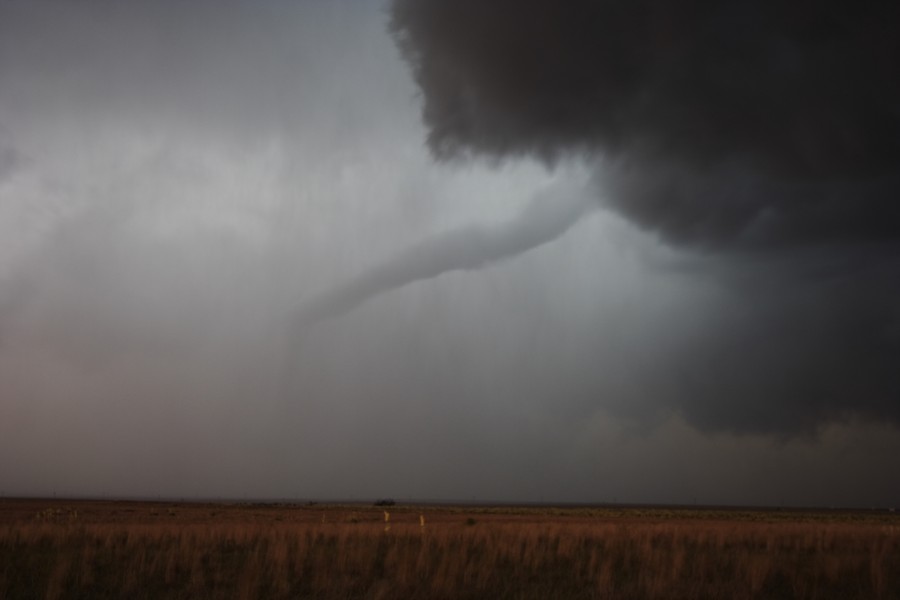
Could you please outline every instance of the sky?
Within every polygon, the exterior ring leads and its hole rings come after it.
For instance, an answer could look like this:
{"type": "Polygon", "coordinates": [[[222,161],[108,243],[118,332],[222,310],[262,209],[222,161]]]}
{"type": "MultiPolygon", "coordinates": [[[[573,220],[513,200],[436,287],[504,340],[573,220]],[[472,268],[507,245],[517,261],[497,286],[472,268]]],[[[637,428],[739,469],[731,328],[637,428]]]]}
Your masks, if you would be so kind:
{"type": "Polygon", "coordinates": [[[0,495],[202,498],[405,500],[892,507],[900,503],[900,303],[900,86],[895,76],[900,45],[892,30],[900,11],[893,2],[824,3],[798,8],[739,0],[699,3],[520,0],[307,0],[156,2],[6,0],[0,3],[0,495]]]}

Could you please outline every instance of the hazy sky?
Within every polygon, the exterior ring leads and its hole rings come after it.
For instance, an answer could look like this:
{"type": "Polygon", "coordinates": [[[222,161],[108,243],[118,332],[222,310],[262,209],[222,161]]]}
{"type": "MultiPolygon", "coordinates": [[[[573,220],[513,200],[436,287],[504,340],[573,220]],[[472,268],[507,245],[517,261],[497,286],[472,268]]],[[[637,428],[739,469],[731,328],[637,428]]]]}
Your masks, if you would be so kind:
{"type": "Polygon", "coordinates": [[[900,264],[900,99],[896,3],[834,3],[794,9],[748,1],[701,3],[516,0],[360,0],[143,2],[6,0],[0,4],[0,495],[407,499],[894,506],[900,504],[900,264]]]}

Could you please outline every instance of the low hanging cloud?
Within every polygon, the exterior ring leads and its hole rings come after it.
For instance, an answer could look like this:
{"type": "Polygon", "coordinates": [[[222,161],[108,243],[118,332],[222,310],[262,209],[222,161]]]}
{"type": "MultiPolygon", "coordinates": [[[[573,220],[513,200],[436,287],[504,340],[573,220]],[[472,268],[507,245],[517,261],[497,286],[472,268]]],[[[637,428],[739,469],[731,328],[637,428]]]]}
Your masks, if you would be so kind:
{"type": "Polygon", "coordinates": [[[893,30],[900,17],[900,6],[890,2],[783,5],[734,0],[712,3],[553,1],[393,0],[390,29],[423,94],[423,118],[432,152],[440,160],[499,160],[536,156],[550,164],[576,157],[597,157],[596,181],[604,202],[641,228],[697,257],[696,272],[731,291],[731,301],[671,364],[681,384],[659,403],[706,429],[793,432],[854,414],[900,422],[900,278],[900,88],[895,73],[900,57],[900,41],[893,30]]]}

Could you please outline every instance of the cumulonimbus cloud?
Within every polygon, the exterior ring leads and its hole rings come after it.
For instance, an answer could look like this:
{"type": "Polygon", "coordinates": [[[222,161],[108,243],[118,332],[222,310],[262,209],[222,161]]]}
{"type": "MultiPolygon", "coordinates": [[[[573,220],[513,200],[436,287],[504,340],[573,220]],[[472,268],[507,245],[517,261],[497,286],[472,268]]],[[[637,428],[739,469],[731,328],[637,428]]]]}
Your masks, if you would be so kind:
{"type": "Polygon", "coordinates": [[[894,205],[900,185],[900,90],[895,73],[900,46],[892,24],[900,20],[900,8],[890,2],[790,5],[742,1],[673,3],[651,0],[624,3],[592,0],[553,1],[395,0],[391,28],[424,94],[423,118],[429,129],[429,145],[439,158],[479,153],[496,156],[535,155],[553,160],[575,153],[601,153],[609,158],[604,176],[616,193],[609,195],[612,204],[632,220],[673,240],[704,245],[855,239],[900,237],[900,212],[894,205]]]}

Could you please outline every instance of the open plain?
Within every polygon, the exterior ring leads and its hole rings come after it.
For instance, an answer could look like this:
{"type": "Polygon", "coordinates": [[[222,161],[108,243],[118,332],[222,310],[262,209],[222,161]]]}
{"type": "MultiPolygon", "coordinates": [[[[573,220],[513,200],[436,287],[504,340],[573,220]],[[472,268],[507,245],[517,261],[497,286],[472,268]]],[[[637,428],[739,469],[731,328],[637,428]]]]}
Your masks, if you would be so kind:
{"type": "Polygon", "coordinates": [[[884,511],[822,511],[639,507],[550,507],[333,504],[208,503],[78,500],[0,499],[0,597],[12,599],[99,598],[493,598],[713,598],[900,599],[900,515],[884,511]]]}

